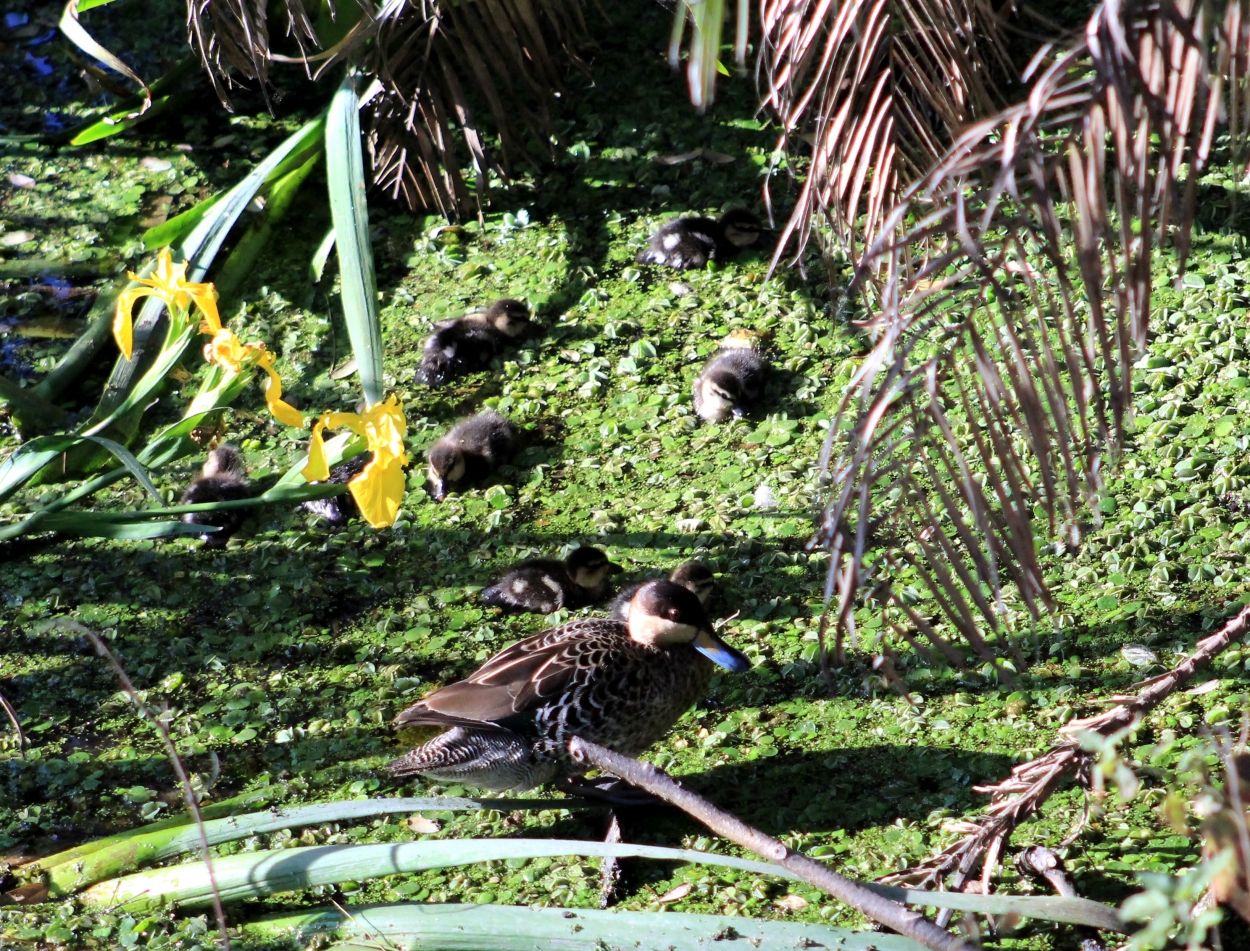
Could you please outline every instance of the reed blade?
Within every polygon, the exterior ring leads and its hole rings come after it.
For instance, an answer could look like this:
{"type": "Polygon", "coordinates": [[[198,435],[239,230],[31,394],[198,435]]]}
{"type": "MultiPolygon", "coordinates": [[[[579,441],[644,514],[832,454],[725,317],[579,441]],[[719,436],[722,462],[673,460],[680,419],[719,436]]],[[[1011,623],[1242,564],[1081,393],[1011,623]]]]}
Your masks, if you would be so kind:
{"type": "Polygon", "coordinates": [[[359,99],[353,75],[349,71],[331,102],[325,130],[328,187],[339,263],[341,295],[344,319],[357,363],[366,403],[371,406],[381,401],[384,393],[382,340],[372,251],[369,230],[366,186],[359,118],[359,99]]]}

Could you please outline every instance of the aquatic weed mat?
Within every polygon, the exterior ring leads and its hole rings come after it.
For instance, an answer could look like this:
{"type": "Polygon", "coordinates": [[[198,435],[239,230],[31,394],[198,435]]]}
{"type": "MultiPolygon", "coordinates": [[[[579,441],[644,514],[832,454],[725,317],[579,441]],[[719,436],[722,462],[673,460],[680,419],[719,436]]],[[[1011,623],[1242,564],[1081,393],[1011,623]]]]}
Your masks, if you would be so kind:
{"type": "MultiPolygon", "coordinates": [[[[6,549],[0,568],[0,691],[16,705],[31,745],[23,759],[12,733],[4,735],[0,843],[9,862],[179,813],[181,798],[162,748],[88,644],[68,634],[38,633],[39,621],[69,614],[102,633],[150,704],[167,705],[171,730],[197,785],[215,799],[266,789],[276,803],[468,791],[387,780],[378,768],[403,749],[388,722],[425,691],[463,676],[500,647],[565,618],[498,617],[474,596],[514,559],[594,543],[627,569],[620,583],[660,574],[695,556],[717,571],[729,639],[756,662],[749,674],[722,677],[653,754],[656,761],[751,822],[858,878],[871,878],[915,863],[958,835],[951,820],[982,805],[972,786],[1002,779],[1013,764],[1046,748],[1058,726],[1175,658],[1243,599],[1250,506],[1243,460],[1250,442],[1244,246],[1239,237],[1201,234],[1184,290],[1169,292],[1171,261],[1159,258],[1160,329],[1138,374],[1138,431],[1100,506],[1103,522],[1078,553],[1050,553],[1045,564],[1061,605],[1062,640],[1046,637],[1015,692],[902,655],[914,705],[894,696],[865,665],[876,631],[871,613],[856,618],[864,639],[830,690],[816,678],[816,625],[826,561],[803,551],[818,501],[816,460],[839,397],[867,346],[824,286],[790,271],[766,282],[766,257],[751,253],[715,270],[677,275],[632,262],[658,222],[684,210],[716,214],[728,201],[755,204],[774,138],[754,117],[747,86],[725,82],[721,102],[706,118],[693,115],[657,53],[668,22],[658,8],[641,15],[643,33],[606,37],[595,64],[597,83],[567,99],[561,165],[500,189],[484,224],[448,231],[375,200],[371,214],[387,345],[386,374],[410,421],[409,496],[394,528],[377,533],[358,523],[334,534],[306,513],[267,508],[221,553],[186,542],[41,540],[6,549]],[[411,381],[432,323],[504,295],[533,303],[541,329],[486,371],[431,391],[411,381]],[[527,448],[492,480],[437,505],[426,494],[420,452],[456,418],[490,405],[526,428],[527,448]],[[757,416],[722,426],[698,426],[690,405],[690,381],[718,340],[734,329],[766,330],[776,371],[757,416]],[[661,164],[700,147],[734,159],[661,164]]],[[[200,177],[197,152],[174,149],[186,131],[168,123],[101,147],[88,156],[116,171],[97,179],[54,178],[5,199],[28,231],[53,220],[78,188],[104,219],[85,245],[134,265],[144,204],[169,194],[171,212],[244,173],[242,162],[296,121],[289,114],[205,124],[199,133],[213,155],[211,176],[200,177]],[[142,191],[114,209],[116,183],[142,191]]],[[[1177,871],[1197,863],[1197,844],[1158,818],[1162,782],[1204,725],[1236,720],[1245,704],[1241,649],[1226,653],[1207,693],[1173,698],[1128,744],[1144,786],[1128,804],[1112,799],[1066,851],[1082,895],[1115,903],[1133,890],[1137,871],[1177,871]]],[[[330,376],[349,354],[331,276],[314,285],[307,265],[328,224],[319,184],[311,178],[288,225],[228,308],[230,319],[274,346],[291,396],[305,409],[351,409],[359,395],[354,379],[330,376]]],[[[229,908],[231,922],[282,909],[395,900],[597,906],[599,869],[593,860],[533,858],[282,895],[229,908]]],[[[864,924],[811,889],[734,871],[627,860],[620,906],[864,924]]],[[[554,794],[546,812],[441,813],[414,824],[393,817],[267,834],[215,847],[219,854],[291,845],[481,836],[601,837],[599,812],[572,811],[554,794]]],[[[70,904],[0,912],[5,942],[154,947],[212,942],[209,920],[85,913],[70,904]]],[[[305,447],[296,434],[270,426],[254,396],[225,418],[256,479],[281,473],[305,447]]],[[[677,814],[625,815],[631,841],[734,852],[677,814]]],[[[1072,789],[1058,794],[1014,842],[1056,844],[1079,822],[1085,801],[1072,789]]],[[[1030,927],[999,946],[1061,947],[1069,930],[1030,927]]],[[[142,490],[123,486],[102,496],[102,505],[141,507],[142,490]]],[[[195,467],[192,461],[163,475],[159,486],[174,499],[195,467]]],[[[58,238],[47,247],[14,245],[14,261],[58,252],[58,238]]],[[[6,521],[55,486],[0,505],[6,521]]],[[[33,380],[51,364],[52,350],[27,363],[33,380]]],[[[1210,177],[1211,198],[1227,194],[1221,175],[1210,177]]],[[[1002,887],[1031,889],[1004,870],[1002,887]]],[[[37,163],[71,161],[31,149],[37,163]]]]}

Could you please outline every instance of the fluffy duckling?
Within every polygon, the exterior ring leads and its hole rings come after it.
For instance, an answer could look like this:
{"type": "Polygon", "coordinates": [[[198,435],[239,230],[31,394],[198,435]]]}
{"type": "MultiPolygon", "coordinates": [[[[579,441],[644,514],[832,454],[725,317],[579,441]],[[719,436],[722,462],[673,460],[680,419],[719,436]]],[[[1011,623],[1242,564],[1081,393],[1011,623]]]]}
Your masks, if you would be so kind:
{"type": "Polygon", "coordinates": [[[745,338],[731,337],[722,342],[721,347],[709,360],[695,380],[693,387],[693,399],[695,411],[700,418],[709,422],[722,422],[731,416],[740,417],[748,414],[762,394],[769,371],[769,363],[745,338]]]}
{"type": "MultiPolygon", "coordinates": [[[[691,560],[681,565],[671,573],[668,580],[683,587],[695,594],[706,611],[716,588],[714,576],[710,569],[699,560],[691,560]]],[[[641,589],[646,582],[641,582],[622,589],[609,605],[608,617],[617,620],[628,621],[633,596],[641,589]]]]}
{"type": "Polygon", "coordinates": [[[601,601],[611,592],[608,575],[620,570],[601,550],[591,547],[578,547],[562,561],[553,559],[533,559],[520,562],[507,571],[496,583],[480,592],[483,603],[511,611],[550,614],[561,608],[575,609],[601,601]]]}
{"type": "Polygon", "coordinates": [[[459,319],[438,324],[435,333],[426,341],[421,365],[416,374],[416,381],[428,385],[438,385],[454,377],[484,369],[505,346],[524,335],[531,326],[528,309],[523,302],[511,299],[502,299],[493,303],[485,313],[471,314],[459,319]]]}
{"type": "Polygon", "coordinates": [[[695,595],[665,579],[646,583],[632,598],[629,623],[603,618],[578,619],[517,642],[493,657],[467,679],[441,688],[400,713],[397,726],[436,725],[450,728],[386,767],[393,776],[422,775],[441,782],[462,782],[490,790],[523,790],[585,771],[568,754],[567,743],[575,735],[628,755],[638,755],[664,736],[679,717],[706,692],[715,664],[737,673],[750,668],[749,659],[717,637],[695,595]]]}
{"type": "Polygon", "coordinates": [[[434,443],[427,452],[428,474],[433,486],[433,495],[436,501],[443,501],[449,488],[465,482],[479,479],[494,471],[512,455],[519,443],[519,432],[513,423],[498,413],[488,410],[456,424],[449,432],[434,443]]]}
{"type": "MultiPolygon", "coordinates": [[[[181,497],[181,504],[197,504],[245,499],[254,493],[239,452],[231,446],[223,445],[211,451],[201,470],[200,475],[190,484],[181,497]]],[[[196,525],[214,526],[219,529],[215,532],[205,532],[197,537],[209,548],[224,548],[230,537],[238,531],[249,514],[246,509],[229,509],[221,511],[187,513],[183,515],[183,522],[196,525]]]]}
{"type": "Polygon", "coordinates": [[[664,265],[679,270],[704,268],[709,260],[724,260],[733,256],[740,249],[754,244],[758,239],[762,229],[759,219],[753,213],[741,208],[729,209],[718,221],[703,217],[682,217],[666,223],[650,239],[648,247],[637,255],[636,262],[664,265]]]}
{"type": "MultiPolygon", "coordinates": [[[[302,503],[302,508],[326,520],[333,528],[340,528],[359,515],[359,508],[353,496],[349,492],[344,494],[323,499],[314,499],[302,503]]],[[[334,484],[345,484],[361,472],[373,457],[373,453],[365,451],[331,468],[328,482],[334,484]]]]}

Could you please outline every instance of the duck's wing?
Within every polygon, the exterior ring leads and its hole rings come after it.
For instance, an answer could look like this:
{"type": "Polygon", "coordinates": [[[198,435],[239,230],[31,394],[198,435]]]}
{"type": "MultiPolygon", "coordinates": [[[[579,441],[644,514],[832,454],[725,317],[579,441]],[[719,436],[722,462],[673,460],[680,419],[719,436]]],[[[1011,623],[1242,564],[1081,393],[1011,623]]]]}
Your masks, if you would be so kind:
{"type": "Polygon", "coordinates": [[[603,667],[628,638],[625,625],[603,619],[588,619],[572,622],[515,643],[490,659],[469,678],[438,690],[401,713],[396,720],[397,725],[426,724],[464,725],[469,722],[476,726],[506,720],[531,711],[563,693],[579,676],[603,667]]]}

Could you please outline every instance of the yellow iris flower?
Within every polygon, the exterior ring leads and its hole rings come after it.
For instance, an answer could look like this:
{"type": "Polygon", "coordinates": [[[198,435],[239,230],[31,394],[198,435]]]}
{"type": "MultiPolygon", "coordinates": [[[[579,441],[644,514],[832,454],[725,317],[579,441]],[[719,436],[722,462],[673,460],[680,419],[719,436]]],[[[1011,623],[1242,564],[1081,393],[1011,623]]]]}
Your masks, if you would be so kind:
{"type": "MultiPolygon", "coordinates": [[[[236,334],[218,323],[212,341],[204,346],[204,355],[206,360],[236,374],[242,372],[245,364],[257,366],[269,376],[265,385],[264,394],[269,411],[280,423],[296,428],[304,428],[303,417],[294,407],[282,400],[282,382],[274,367],[276,355],[266,349],[264,344],[242,344],[236,334]]],[[[200,329],[204,332],[212,332],[207,319],[200,329]]]]}
{"type": "Polygon", "coordinates": [[[120,351],[127,360],[131,359],[133,348],[133,334],[132,313],[135,303],[142,298],[154,296],[162,300],[169,309],[187,310],[193,302],[205,316],[205,322],[220,326],[213,284],[186,281],[187,262],[173,263],[169,248],[159,251],[156,270],[150,278],[143,278],[130,271],[128,277],[143,286],[122,290],[117,299],[112,331],[120,351]]]}
{"type": "Polygon", "coordinates": [[[397,399],[393,396],[387,400],[373,405],[362,414],[348,412],[326,413],[314,424],[308,455],[308,462],[301,474],[310,482],[324,481],[330,477],[324,448],[323,433],[324,428],[347,428],[365,438],[373,457],[363,470],[349,482],[349,489],[366,521],[374,528],[388,527],[395,521],[405,490],[404,464],[408,463],[402,440],[406,432],[406,421],[397,399]]]}

